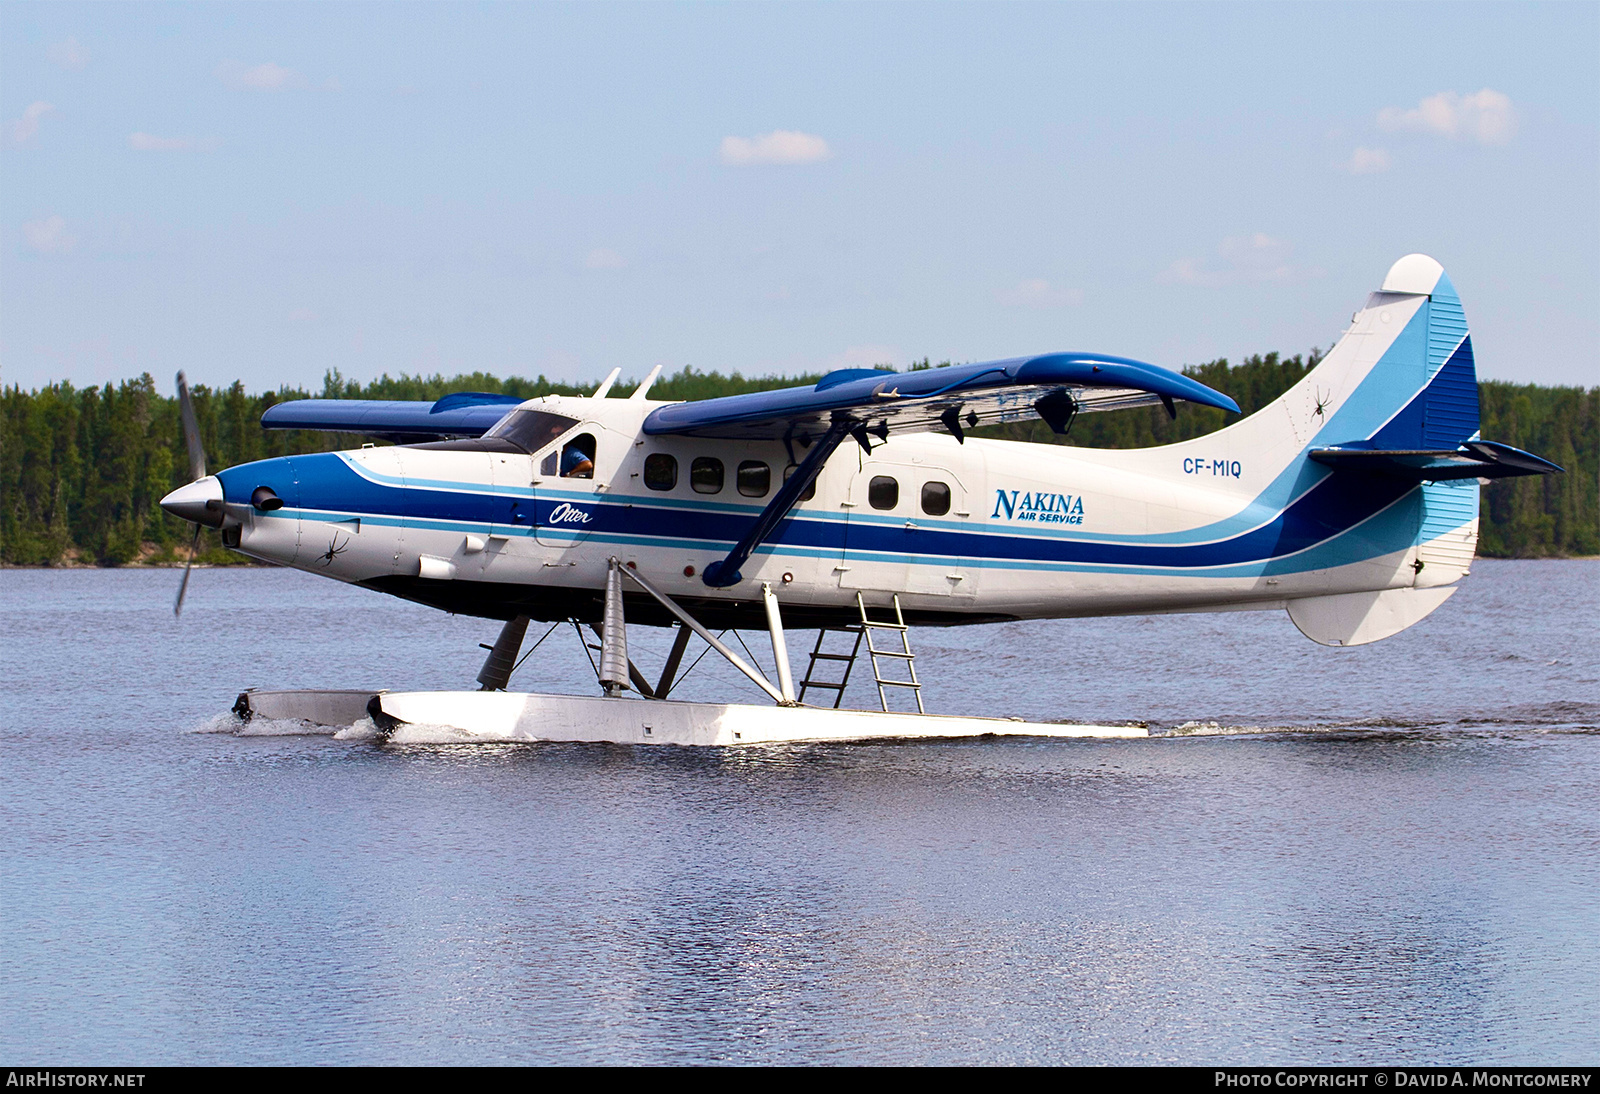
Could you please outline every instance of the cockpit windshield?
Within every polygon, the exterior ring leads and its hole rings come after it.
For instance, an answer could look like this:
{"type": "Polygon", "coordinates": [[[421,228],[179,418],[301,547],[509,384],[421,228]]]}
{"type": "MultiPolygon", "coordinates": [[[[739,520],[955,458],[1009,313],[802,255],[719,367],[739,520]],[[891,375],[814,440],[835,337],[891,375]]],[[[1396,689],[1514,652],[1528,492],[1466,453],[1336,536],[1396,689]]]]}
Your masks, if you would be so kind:
{"type": "Polygon", "coordinates": [[[574,419],[542,411],[517,409],[512,411],[485,434],[485,438],[501,438],[514,444],[531,454],[557,438],[577,424],[574,419]]]}

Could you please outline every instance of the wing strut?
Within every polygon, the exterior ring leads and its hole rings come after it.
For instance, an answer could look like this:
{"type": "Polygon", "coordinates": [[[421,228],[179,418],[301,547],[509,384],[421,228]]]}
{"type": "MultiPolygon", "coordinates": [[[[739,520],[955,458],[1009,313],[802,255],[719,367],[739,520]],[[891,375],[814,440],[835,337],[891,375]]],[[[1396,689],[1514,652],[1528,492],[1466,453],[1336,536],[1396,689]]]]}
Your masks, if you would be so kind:
{"type": "Polygon", "coordinates": [[[819,475],[825,462],[843,440],[862,427],[846,415],[837,415],[832,418],[827,432],[813,445],[812,449],[725,558],[707,565],[701,578],[708,587],[723,588],[738,584],[742,579],[739,569],[757,546],[761,545],[819,475]]]}

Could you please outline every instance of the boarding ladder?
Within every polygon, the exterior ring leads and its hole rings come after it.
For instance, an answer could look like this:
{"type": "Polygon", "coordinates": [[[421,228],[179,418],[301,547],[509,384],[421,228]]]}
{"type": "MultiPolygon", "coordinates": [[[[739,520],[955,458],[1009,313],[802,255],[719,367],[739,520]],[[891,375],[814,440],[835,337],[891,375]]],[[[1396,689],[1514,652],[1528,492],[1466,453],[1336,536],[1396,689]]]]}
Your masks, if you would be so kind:
{"type": "Polygon", "coordinates": [[[862,595],[859,591],[856,596],[861,622],[821,628],[811,654],[805,679],[801,682],[798,698],[803,704],[808,690],[834,691],[833,708],[838,709],[864,638],[872,666],[882,709],[888,713],[887,688],[910,689],[919,714],[925,713],[909,641],[909,630],[904,621],[897,593],[892,597],[893,621],[878,621],[870,617],[862,595]],[[899,636],[900,650],[879,647],[874,640],[874,632],[888,631],[899,636]],[[843,634],[850,643],[849,653],[824,649],[830,634],[843,634]],[[836,664],[843,665],[842,675],[836,683],[818,677],[819,665],[824,669],[836,664]],[[885,669],[900,662],[904,663],[909,681],[885,674],[885,669]]]}

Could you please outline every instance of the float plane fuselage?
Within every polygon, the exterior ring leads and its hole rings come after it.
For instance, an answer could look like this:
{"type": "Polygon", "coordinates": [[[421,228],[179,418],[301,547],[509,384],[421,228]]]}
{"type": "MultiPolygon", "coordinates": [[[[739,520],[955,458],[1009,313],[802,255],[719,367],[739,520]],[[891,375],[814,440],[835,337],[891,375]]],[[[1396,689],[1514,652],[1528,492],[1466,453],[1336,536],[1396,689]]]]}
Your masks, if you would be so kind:
{"type": "MultiPolygon", "coordinates": [[[[1438,262],[1415,254],[1398,261],[1328,355],[1294,387],[1259,412],[1193,441],[1131,451],[994,441],[966,435],[975,425],[1040,417],[1063,433],[1076,414],[1185,400],[1237,412],[1233,401],[1184,375],[1122,358],[1069,352],[901,373],[847,369],[811,386],[685,403],[649,401],[646,383],[629,398],[548,396],[523,402],[467,393],[424,404],[305,399],[271,408],[264,426],[361,433],[408,443],[258,461],[200,478],[162,501],[170,512],[221,529],[225,544],[245,554],[456,612],[498,619],[598,620],[614,558],[713,626],[762,626],[764,584],[796,627],[846,620],[897,597],[908,623],[956,624],[1045,617],[1284,608],[1304,634],[1326,644],[1358,644],[1398,632],[1436,609],[1469,571],[1477,540],[1479,479],[1557,470],[1540,459],[1479,438],[1475,364],[1461,303],[1438,262]]],[[[642,623],[670,621],[654,599],[633,592],[628,613],[642,623]]]]}

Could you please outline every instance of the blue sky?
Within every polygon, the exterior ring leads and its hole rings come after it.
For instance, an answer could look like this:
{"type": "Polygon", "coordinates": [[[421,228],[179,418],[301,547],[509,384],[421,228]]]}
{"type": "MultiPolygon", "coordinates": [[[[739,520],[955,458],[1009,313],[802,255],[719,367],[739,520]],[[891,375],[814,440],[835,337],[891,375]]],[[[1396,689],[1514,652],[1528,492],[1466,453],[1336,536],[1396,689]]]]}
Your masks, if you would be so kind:
{"type": "Polygon", "coordinates": [[[90,383],[151,372],[165,389],[179,367],[200,382],[319,386],[327,368],[364,381],[383,373],[482,370],[574,380],[686,366],[761,374],[1064,350],[1111,352],[1167,365],[1328,345],[1396,257],[1420,249],[1443,261],[1467,306],[1482,377],[1541,383],[1600,384],[1600,5],[1402,4],[255,5],[26,4],[0,4],[0,384],[90,383]]]}

